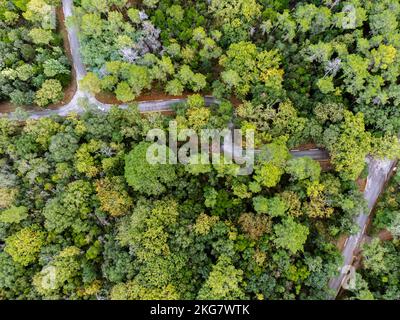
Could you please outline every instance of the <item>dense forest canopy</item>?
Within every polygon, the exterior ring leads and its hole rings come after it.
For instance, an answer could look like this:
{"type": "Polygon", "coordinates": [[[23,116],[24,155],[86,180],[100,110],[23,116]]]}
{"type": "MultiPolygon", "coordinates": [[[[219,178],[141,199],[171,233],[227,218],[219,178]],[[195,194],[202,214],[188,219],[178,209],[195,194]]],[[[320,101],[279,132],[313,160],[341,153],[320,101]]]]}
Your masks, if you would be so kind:
{"type": "Polygon", "coordinates": [[[0,6],[0,101],[10,101],[16,105],[35,105],[43,107],[60,101],[64,97],[63,90],[70,82],[70,64],[64,53],[62,37],[57,31],[56,8],[60,1],[29,0],[2,0],[0,6]]]}
{"type": "MultiPolygon", "coordinates": [[[[108,113],[89,111],[80,117],[74,116],[29,120],[23,125],[1,118],[0,143],[1,164],[0,187],[1,197],[0,238],[3,243],[0,262],[0,295],[4,298],[57,298],[88,299],[92,298],[139,299],[264,299],[329,298],[327,282],[336,272],[341,261],[340,253],[333,242],[340,232],[350,232],[353,227],[352,219],[361,208],[361,195],[355,183],[344,182],[333,172],[322,172],[319,163],[307,158],[292,158],[282,137],[275,138],[263,147],[267,157],[260,155],[256,160],[254,174],[247,176],[236,176],[235,165],[160,165],[156,167],[146,163],[147,142],[143,140],[150,127],[167,128],[169,116],[157,115],[142,118],[133,104],[128,110],[114,108],[108,113]],[[45,286],[52,273],[56,275],[54,286],[45,286]]],[[[229,108],[218,105],[205,107],[200,96],[193,96],[187,104],[177,105],[180,122],[191,123],[192,110],[210,110],[209,122],[227,123],[227,116],[220,112],[229,108]]],[[[208,124],[193,124],[188,127],[205,128],[208,124]]]]}
{"type": "MultiPolygon", "coordinates": [[[[81,54],[88,73],[79,84],[80,90],[126,104],[124,109],[114,105],[107,113],[83,98],[78,102],[84,113],[18,121],[0,116],[0,299],[327,299],[333,297],[327,283],[343,265],[338,240],[359,230],[353,219],[366,207],[356,179],[366,177],[365,157],[394,158],[400,156],[399,133],[400,5],[399,0],[301,1],[277,0],[142,0],[74,0],[74,14],[65,24],[78,26],[81,54]],[[152,164],[147,161],[148,131],[155,128],[168,132],[171,119],[175,121],[178,131],[234,128],[255,132],[254,145],[259,151],[250,175],[238,175],[239,164],[152,164]],[[187,95],[188,101],[174,105],[172,114],[140,113],[134,99],[161,93],[173,96],[187,95]],[[294,158],[290,150],[309,143],[329,150],[331,168],[327,168],[308,157],[294,158]],[[208,106],[203,97],[211,94],[219,100],[208,106]]],[[[0,100],[19,105],[37,105],[43,107],[61,100],[71,75],[69,63],[64,53],[55,13],[60,4],[57,0],[12,0],[0,2],[0,100]]],[[[399,263],[397,187],[392,187],[387,209],[383,204],[375,219],[376,227],[389,229],[395,239],[384,243],[374,240],[364,247],[365,263],[356,275],[356,283],[346,294],[347,298],[399,298],[399,263]]]]}
{"type": "Polygon", "coordinates": [[[185,92],[211,93],[218,98],[237,97],[244,104],[238,109],[244,121],[269,135],[270,125],[279,110],[287,114],[282,115],[288,122],[293,115],[306,119],[293,123],[289,132],[289,143],[291,147],[311,141],[326,147],[332,154],[332,161],[343,174],[343,179],[355,179],[363,170],[363,160],[367,154],[391,157],[398,155],[400,150],[396,136],[400,129],[398,108],[399,104],[400,46],[398,22],[400,11],[400,4],[398,0],[364,1],[266,1],[248,0],[175,1],[169,0],[136,2],[76,0],[76,19],[79,26],[83,59],[90,72],[81,84],[84,89],[93,93],[110,92],[123,102],[131,101],[149,90],[164,91],[171,95],[180,95],[185,92]]]}

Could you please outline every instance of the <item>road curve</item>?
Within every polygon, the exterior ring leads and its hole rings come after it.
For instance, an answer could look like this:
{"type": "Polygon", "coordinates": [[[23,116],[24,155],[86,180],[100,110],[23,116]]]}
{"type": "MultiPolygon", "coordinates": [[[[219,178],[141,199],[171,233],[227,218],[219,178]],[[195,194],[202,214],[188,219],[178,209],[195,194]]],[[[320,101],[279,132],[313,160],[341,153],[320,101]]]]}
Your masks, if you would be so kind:
{"type": "MultiPolygon", "coordinates": [[[[87,73],[81,57],[79,40],[78,35],[78,27],[72,23],[65,23],[69,40],[73,67],[76,73],[77,87],[77,91],[69,103],[55,110],[49,109],[38,111],[29,111],[28,114],[29,118],[36,119],[56,115],[65,116],[72,112],[79,114],[85,111],[79,104],[79,99],[86,99],[92,104],[98,107],[100,111],[107,112],[112,106],[112,104],[105,104],[100,102],[91,94],[81,90],[79,83],[87,73]]],[[[139,111],[143,113],[156,112],[171,111],[173,105],[187,101],[184,99],[174,99],[138,102],[139,111]]],[[[292,153],[294,157],[308,156],[316,160],[324,160],[329,159],[329,155],[325,151],[317,149],[312,150],[302,151],[293,151],[292,153]]],[[[73,16],[73,0],[62,0],[62,4],[65,20],[73,16]]],[[[210,105],[218,102],[218,100],[211,96],[206,96],[204,97],[206,105],[210,105]]],[[[123,109],[128,107],[127,103],[118,106],[123,109]]]]}
{"type": "MultiPolygon", "coordinates": [[[[80,87],[80,82],[87,73],[80,52],[80,47],[78,35],[78,27],[72,23],[66,24],[66,27],[69,41],[72,59],[72,64],[76,74],[77,90],[69,103],[55,110],[49,109],[38,111],[28,111],[28,117],[34,119],[56,115],[65,116],[73,112],[79,114],[83,113],[85,110],[80,106],[79,101],[81,99],[87,99],[89,103],[98,107],[100,111],[108,111],[112,106],[112,104],[106,104],[97,100],[94,95],[83,91],[80,87]]],[[[144,113],[151,112],[160,112],[171,111],[174,104],[186,101],[186,99],[169,99],[167,100],[144,101],[138,103],[139,111],[144,113]]],[[[65,19],[73,16],[73,0],[62,0],[62,5],[65,19]]],[[[206,105],[208,105],[219,102],[214,97],[206,96],[205,101],[206,105]]],[[[126,103],[118,106],[122,108],[127,108],[126,103]]]]}
{"type": "MultiPolygon", "coordinates": [[[[346,266],[351,265],[354,252],[359,246],[367,224],[368,216],[380,195],[394,165],[396,161],[383,161],[369,160],[369,172],[368,181],[364,195],[365,198],[368,203],[368,212],[361,212],[356,221],[361,230],[355,235],[350,237],[347,242],[343,251],[344,263],[339,276],[329,282],[330,288],[337,294],[346,278],[346,266]]],[[[112,105],[99,102],[94,96],[80,89],[79,81],[86,75],[86,70],[82,61],[79,48],[78,29],[76,25],[68,25],[67,30],[70,44],[73,66],[76,72],[77,86],[77,90],[74,96],[69,103],[56,110],[49,109],[36,112],[27,112],[30,118],[36,118],[47,117],[53,115],[65,116],[72,112],[80,114],[85,111],[78,103],[80,99],[87,99],[91,104],[95,105],[102,111],[108,111],[112,105]]],[[[169,100],[149,101],[139,102],[138,105],[140,112],[155,112],[170,111],[172,105],[185,101],[185,99],[173,99],[169,100]]],[[[325,160],[329,158],[327,151],[317,149],[302,151],[294,150],[290,152],[295,157],[309,156],[315,160],[325,160]]],[[[63,11],[65,19],[73,15],[73,0],[62,0],[63,11]]],[[[215,98],[210,97],[205,97],[207,105],[218,102],[215,98]]],[[[121,108],[126,108],[128,105],[120,105],[121,108]]]]}
{"type": "MultiPolygon", "coordinates": [[[[351,265],[355,251],[359,246],[367,224],[368,217],[372,210],[390,175],[391,171],[396,161],[383,161],[367,159],[369,168],[368,182],[364,193],[364,197],[368,204],[368,212],[361,212],[355,221],[361,229],[356,235],[349,237],[342,253],[344,259],[344,263],[339,276],[329,282],[329,286],[335,293],[335,298],[346,278],[346,266],[351,265]]],[[[78,82],[86,74],[79,50],[79,43],[78,34],[76,26],[67,27],[74,67],[76,72],[78,82]]],[[[67,105],[54,112],[61,115],[65,115],[72,111],[79,113],[83,112],[82,108],[77,104],[79,98],[87,98],[92,104],[97,105],[100,109],[104,111],[108,110],[111,106],[100,102],[93,96],[87,93],[81,91],[78,83],[78,89],[72,101],[67,105]]],[[[145,112],[167,111],[171,110],[171,105],[184,101],[184,99],[174,99],[172,100],[154,101],[142,102],[138,104],[139,110],[145,112]]],[[[295,157],[309,156],[315,160],[324,160],[329,159],[329,155],[325,150],[313,149],[315,150],[300,151],[294,150],[290,152],[295,157]]],[[[64,15],[66,17],[72,16],[73,8],[73,0],[62,0],[64,15]]],[[[206,97],[206,103],[211,104],[217,101],[212,97],[206,97]]],[[[30,117],[44,116],[34,112],[30,117]]],[[[53,111],[43,111],[51,114],[53,111]]],[[[121,105],[122,109],[127,105],[121,105]]]]}

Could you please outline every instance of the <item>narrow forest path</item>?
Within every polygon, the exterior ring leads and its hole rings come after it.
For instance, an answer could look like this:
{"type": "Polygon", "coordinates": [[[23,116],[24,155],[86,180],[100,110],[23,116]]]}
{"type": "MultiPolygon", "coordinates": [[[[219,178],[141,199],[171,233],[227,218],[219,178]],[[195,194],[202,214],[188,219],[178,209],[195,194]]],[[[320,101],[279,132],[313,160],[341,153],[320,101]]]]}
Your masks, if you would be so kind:
{"type": "MultiPolygon", "coordinates": [[[[72,59],[72,64],[76,74],[77,88],[75,94],[69,103],[57,109],[49,109],[38,111],[28,111],[29,117],[35,119],[55,115],[65,116],[72,112],[79,114],[85,111],[79,104],[79,99],[87,99],[90,104],[95,105],[102,111],[108,111],[112,106],[112,104],[106,104],[99,101],[92,94],[82,91],[79,84],[80,80],[82,80],[87,73],[80,52],[80,46],[78,34],[79,31],[77,26],[72,24],[66,24],[72,59]]],[[[185,101],[187,99],[169,99],[167,100],[156,100],[139,102],[138,105],[139,110],[144,113],[149,112],[154,112],[171,111],[171,106],[177,103],[185,101]]],[[[65,20],[73,16],[73,0],[62,0],[62,6],[65,20]]],[[[206,103],[208,105],[217,102],[216,98],[210,97],[205,97],[206,103]]],[[[127,104],[121,104],[120,108],[126,108],[127,104]]]]}
{"type": "MultiPolygon", "coordinates": [[[[80,107],[79,99],[87,99],[89,103],[98,107],[100,111],[108,111],[112,106],[112,104],[106,104],[99,101],[91,94],[81,90],[79,83],[87,73],[80,52],[80,46],[78,34],[79,31],[77,26],[72,24],[68,24],[64,21],[67,30],[72,59],[72,64],[76,74],[77,88],[75,94],[69,103],[57,109],[48,109],[37,111],[28,111],[29,118],[34,119],[56,115],[65,116],[73,112],[79,114],[85,112],[84,108],[80,107]]],[[[178,99],[158,100],[153,100],[138,102],[139,111],[143,113],[152,112],[160,112],[171,111],[173,104],[185,102],[186,98],[176,98],[178,99]]],[[[292,151],[294,156],[308,156],[316,160],[325,160],[330,159],[325,150],[313,149],[315,150],[296,151],[292,151]]],[[[73,0],[62,0],[62,6],[65,20],[73,16],[73,0]]],[[[218,100],[211,96],[204,96],[206,105],[210,105],[218,102],[218,100]]],[[[128,104],[121,104],[119,108],[127,108],[128,104]]]]}
{"type": "MultiPolygon", "coordinates": [[[[373,208],[387,181],[393,168],[395,161],[385,161],[369,159],[369,171],[368,182],[364,193],[364,197],[368,203],[368,212],[361,212],[357,218],[356,221],[360,228],[360,231],[356,235],[349,237],[343,250],[344,263],[339,276],[328,283],[330,287],[337,295],[342,285],[347,278],[347,266],[352,264],[353,257],[355,250],[359,247],[366,228],[368,217],[373,208]]],[[[82,113],[85,111],[78,103],[80,99],[87,99],[91,104],[95,105],[102,111],[106,111],[110,109],[112,105],[102,103],[96,99],[93,95],[82,91],[79,85],[79,81],[86,75],[86,70],[80,54],[80,48],[78,34],[78,27],[70,24],[67,29],[73,63],[73,67],[76,73],[77,87],[77,91],[69,103],[56,110],[52,110],[32,111],[28,112],[30,118],[39,118],[54,115],[65,116],[71,112],[82,113]]],[[[138,102],[139,112],[149,112],[170,111],[172,105],[180,102],[184,102],[187,99],[171,99],[167,100],[147,101],[138,102]]],[[[295,151],[291,151],[294,156],[308,156],[317,160],[323,160],[327,157],[326,151],[317,149],[318,150],[295,151]]],[[[69,17],[73,16],[73,0],[62,0],[62,4],[65,20],[69,17]]],[[[206,97],[206,104],[211,104],[217,102],[216,98],[210,97],[206,97]]],[[[126,108],[128,105],[120,105],[121,108],[126,108]]]]}
{"type": "MultiPolygon", "coordinates": [[[[356,220],[360,230],[356,235],[350,236],[343,250],[344,263],[339,276],[329,282],[330,288],[334,290],[336,296],[345,280],[347,275],[347,266],[351,265],[352,263],[355,250],[359,247],[366,228],[368,217],[376,203],[389,177],[395,163],[395,161],[385,161],[368,159],[369,170],[368,181],[366,188],[364,192],[364,197],[368,204],[368,212],[361,212],[356,220]]],[[[74,65],[77,75],[78,82],[86,73],[79,51],[79,46],[78,33],[75,27],[67,27],[70,42],[74,65]]],[[[78,83],[78,89],[75,96],[71,102],[60,110],[60,114],[64,115],[73,110],[80,113],[84,110],[77,109],[77,100],[81,97],[87,97],[91,103],[98,105],[103,111],[111,107],[96,100],[94,96],[89,95],[81,91],[78,83]]],[[[174,100],[152,101],[139,103],[139,108],[141,112],[158,111],[164,111],[169,110],[171,105],[175,103],[184,101],[184,99],[178,99],[174,100]]],[[[296,156],[309,156],[314,159],[318,160],[326,158],[326,153],[322,150],[310,150],[298,152],[292,151],[296,156]]],[[[62,0],[65,18],[72,15],[72,6],[73,0],[62,0]]],[[[214,98],[210,97],[207,102],[210,103],[216,102],[214,98]]]]}

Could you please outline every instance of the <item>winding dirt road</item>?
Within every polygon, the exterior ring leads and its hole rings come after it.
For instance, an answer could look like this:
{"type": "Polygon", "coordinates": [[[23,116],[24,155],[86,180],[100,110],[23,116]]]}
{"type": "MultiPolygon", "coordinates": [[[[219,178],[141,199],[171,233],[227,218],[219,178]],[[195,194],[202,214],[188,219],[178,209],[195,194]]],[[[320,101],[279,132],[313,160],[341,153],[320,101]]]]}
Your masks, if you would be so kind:
{"type": "MultiPolygon", "coordinates": [[[[356,221],[360,228],[360,230],[356,235],[349,237],[343,251],[344,263],[339,276],[329,282],[329,286],[335,293],[335,298],[343,284],[347,279],[347,266],[351,265],[352,263],[355,250],[359,247],[366,228],[368,217],[387,181],[395,161],[380,161],[368,159],[369,167],[369,172],[368,181],[364,195],[365,198],[368,203],[368,212],[361,212],[356,221]]],[[[79,81],[86,75],[86,70],[82,61],[79,48],[78,30],[77,26],[69,25],[67,29],[70,45],[74,70],[75,68],[77,83],[77,90],[74,96],[70,102],[56,110],[30,111],[29,118],[39,118],[54,115],[65,116],[72,112],[80,114],[86,111],[79,105],[78,100],[86,98],[92,104],[97,106],[102,111],[106,111],[110,109],[112,105],[102,103],[96,99],[93,95],[82,91],[79,85],[79,81]]],[[[173,104],[186,101],[183,99],[171,99],[169,100],[147,101],[138,103],[140,112],[151,112],[170,111],[173,104]]],[[[325,160],[330,157],[324,150],[314,149],[313,150],[299,151],[294,150],[290,152],[296,157],[303,156],[308,156],[316,160],[325,160]]],[[[73,0],[62,0],[62,5],[65,19],[73,15],[73,0]]],[[[207,105],[218,102],[215,98],[210,97],[205,97],[207,105]]],[[[120,105],[121,108],[126,108],[128,105],[120,105]]]]}
{"type": "MultiPolygon", "coordinates": [[[[69,24],[66,28],[67,30],[71,53],[73,67],[76,73],[77,91],[69,103],[55,110],[49,109],[38,111],[32,111],[28,112],[30,118],[35,119],[48,116],[55,115],[65,116],[72,112],[79,114],[85,111],[78,103],[80,99],[87,99],[89,103],[98,107],[102,111],[107,111],[113,106],[110,104],[105,104],[97,100],[94,95],[83,91],[80,87],[79,83],[87,73],[80,54],[80,47],[78,35],[78,28],[74,25],[69,24]]],[[[138,102],[139,111],[144,113],[149,112],[154,112],[171,111],[171,106],[179,102],[183,102],[187,99],[170,99],[166,100],[159,100],[138,102]]],[[[73,16],[73,0],[62,0],[62,5],[65,19],[73,16]]],[[[205,97],[206,105],[218,102],[214,97],[205,97]]],[[[127,105],[123,104],[122,103],[121,108],[127,108],[127,105]]]]}
{"type": "MultiPolygon", "coordinates": [[[[367,225],[368,217],[376,203],[389,177],[395,163],[395,161],[383,161],[367,159],[369,168],[368,182],[364,193],[364,197],[368,204],[368,212],[361,212],[356,220],[360,230],[356,235],[349,237],[343,250],[344,263],[339,276],[329,282],[329,286],[335,293],[336,297],[342,285],[347,279],[347,274],[346,267],[352,264],[355,250],[359,247],[367,225]]],[[[78,33],[75,26],[67,27],[72,54],[74,67],[77,75],[78,82],[86,73],[79,51],[79,46],[78,33]]],[[[67,105],[56,111],[59,115],[65,115],[71,111],[80,112],[84,111],[78,105],[77,100],[81,97],[87,97],[89,101],[105,111],[111,107],[96,100],[94,96],[88,94],[81,91],[78,84],[78,89],[72,101],[67,105]]],[[[140,112],[165,111],[170,110],[172,105],[178,102],[182,102],[186,99],[176,99],[172,100],[142,102],[138,104],[140,112]]],[[[315,149],[317,150],[297,151],[290,151],[296,157],[308,156],[316,160],[324,160],[330,157],[324,150],[315,149]]],[[[72,16],[72,0],[62,0],[63,8],[65,17],[72,16]]],[[[215,99],[211,97],[207,97],[206,104],[216,103],[215,99]]],[[[38,116],[36,112],[33,117],[38,116]]],[[[120,107],[127,107],[123,105],[120,107]]]]}
{"type": "MultiPolygon", "coordinates": [[[[355,250],[359,247],[367,225],[368,217],[376,203],[388,179],[396,161],[386,161],[367,159],[369,168],[368,182],[364,193],[364,197],[368,204],[368,212],[361,212],[355,220],[361,230],[356,235],[349,237],[343,250],[344,263],[339,276],[329,282],[329,286],[335,293],[336,297],[342,285],[347,279],[347,266],[352,264],[355,250]]],[[[75,69],[78,83],[78,88],[76,93],[70,103],[57,110],[47,110],[39,112],[35,112],[30,115],[33,118],[45,116],[55,113],[64,116],[71,112],[80,113],[84,111],[78,104],[78,99],[82,98],[86,98],[93,104],[98,106],[101,110],[105,111],[109,109],[111,105],[99,102],[94,96],[82,91],[79,86],[79,81],[85,76],[86,71],[80,55],[79,48],[78,30],[76,26],[68,26],[67,28],[73,60],[73,65],[75,69]]],[[[140,112],[170,111],[172,105],[176,103],[185,101],[185,99],[174,99],[168,100],[141,102],[138,105],[140,112]]],[[[330,157],[324,150],[314,149],[316,150],[298,151],[290,151],[295,157],[304,156],[308,156],[316,160],[324,160],[330,157]]],[[[62,0],[64,15],[66,18],[72,16],[73,12],[73,0],[62,0]]],[[[206,104],[211,104],[217,102],[213,97],[206,97],[206,104]]],[[[126,104],[119,107],[125,108],[126,104]]]]}

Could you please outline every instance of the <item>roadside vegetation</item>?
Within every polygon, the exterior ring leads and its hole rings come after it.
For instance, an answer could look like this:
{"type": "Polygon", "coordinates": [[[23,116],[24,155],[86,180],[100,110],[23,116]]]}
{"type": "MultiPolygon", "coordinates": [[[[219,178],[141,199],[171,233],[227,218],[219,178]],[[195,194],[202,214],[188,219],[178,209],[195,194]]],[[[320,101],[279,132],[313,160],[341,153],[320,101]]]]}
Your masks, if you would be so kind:
{"type": "Polygon", "coordinates": [[[396,300],[400,300],[400,175],[398,172],[392,179],[388,187],[382,196],[377,206],[369,238],[367,240],[362,249],[361,255],[362,259],[360,267],[357,271],[354,284],[347,293],[349,297],[360,299],[375,299],[396,300]]]}
{"type": "Polygon", "coordinates": [[[400,93],[398,82],[400,71],[400,35],[398,25],[400,6],[399,0],[361,1],[264,1],[250,0],[174,1],[170,0],[150,1],[109,1],[75,0],[76,23],[79,25],[83,59],[89,72],[81,84],[84,89],[93,93],[109,92],[122,102],[132,101],[146,91],[163,91],[171,95],[180,95],[187,91],[213,94],[217,98],[238,98],[243,104],[239,110],[250,125],[269,134],[269,125],[284,102],[284,117],[289,118],[295,114],[306,119],[292,125],[289,130],[291,146],[312,141],[327,148],[331,152],[332,161],[344,179],[356,179],[364,168],[364,159],[367,154],[392,158],[398,155],[400,150],[397,135],[400,130],[399,113],[400,93]]]}
{"type": "Polygon", "coordinates": [[[0,2],[0,103],[8,101],[17,106],[35,105],[41,107],[60,102],[64,98],[63,90],[70,82],[71,74],[69,62],[63,51],[63,41],[61,35],[57,32],[56,7],[61,4],[59,0],[6,0],[0,2]]]}
{"type": "MultiPolygon", "coordinates": [[[[0,120],[0,207],[0,240],[3,244],[0,254],[0,297],[7,299],[23,298],[88,299],[98,298],[129,299],[323,299],[330,297],[327,282],[336,272],[341,262],[341,256],[333,241],[342,232],[351,232],[353,218],[361,208],[362,200],[355,183],[343,182],[335,172],[322,172],[319,163],[307,158],[292,159],[283,136],[273,138],[263,148],[263,153],[257,158],[253,175],[237,176],[238,165],[151,165],[146,162],[147,142],[143,142],[149,127],[166,128],[171,117],[157,114],[142,118],[134,105],[127,110],[113,108],[108,114],[91,111],[79,117],[73,115],[63,118],[28,120],[24,125],[5,119],[0,120]],[[56,280],[50,286],[52,275],[56,280]]],[[[206,107],[201,96],[192,96],[187,104],[177,106],[178,129],[182,123],[194,130],[228,125],[233,108],[229,103],[206,107]],[[207,114],[200,123],[194,114],[201,112],[207,114]]]]}
{"type": "MultiPolygon", "coordinates": [[[[334,293],[329,291],[328,282],[343,265],[338,240],[359,230],[353,220],[366,205],[356,180],[366,174],[365,156],[395,158],[400,156],[399,133],[400,4],[398,0],[363,1],[213,0],[182,1],[178,0],[74,0],[74,17],[66,23],[78,26],[81,53],[87,72],[79,88],[95,95],[110,96],[129,106],[123,109],[116,105],[105,113],[81,98],[84,113],[22,121],[0,118],[0,299],[330,299],[334,293]],[[195,154],[187,164],[149,164],[145,158],[149,145],[145,135],[153,128],[168,130],[170,119],[176,122],[178,131],[232,128],[255,131],[255,147],[261,151],[250,175],[239,176],[237,164],[193,164],[195,154]],[[187,102],[175,105],[173,114],[140,114],[134,100],[160,91],[171,97],[188,95],[187,102]],[[305,144],[325,148],[330,154],[330,171],[310,158],[293,158],[290,151],[305,144]],[[215,96],[219,102],[207,107],[203,97],[206,93],[215,96]]],[[[52,0],[3,1],[0,10],[0,52],[6,51],[0,58],[0,98],[18,104],[35,104],[43,106],[59,101],[71,73],[51,14],[60,2],[52,0]]],[[[399,298],[398,251],[396,185],[375,217],[375,227],[389,229],[395,239],[381,244],[375,240],[366,245],[364,267],[357,273],[357,285],[349,295],[353,298],[399,298]]]]}

